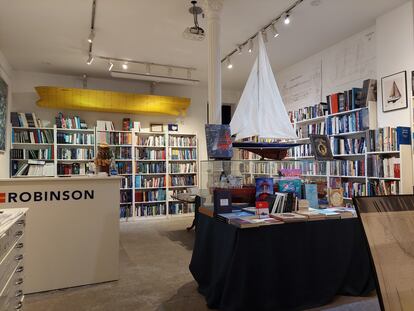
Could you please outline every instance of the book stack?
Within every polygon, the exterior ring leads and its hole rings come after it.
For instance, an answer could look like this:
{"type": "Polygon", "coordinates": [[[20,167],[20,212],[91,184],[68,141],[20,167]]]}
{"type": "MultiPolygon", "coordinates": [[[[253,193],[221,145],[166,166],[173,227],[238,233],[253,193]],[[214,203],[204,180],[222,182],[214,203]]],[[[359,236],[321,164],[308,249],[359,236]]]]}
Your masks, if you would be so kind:
{"type": "Polygon", "coordinates": [[[172,147],[193,147],[197,146],[197,140],[195,136],[184,136],[170,135],[169,138],[169,146],[172,147]]]}
{"type": "Polygon", "coordinates": [[[166,173],[166,166],[165,162],[161,163],[145,163],[137,162],[136,166],[136,170],[137,174],[141,174],[139,173],[146,174],[157,174],[166,173]]]}
{"type": "Polygon", "coordinates": [[[327,134],[330,135],[344,134],[346,133],[362,131],[369,129],[369,118],[368,109],[363,109],[344,115],[329,117],[327,120],[327,134]]]}
{"type": "Polygon", "coordinates": [[[61,176],[66,175],[86,175],[87,171],[87,163],[69,163],[71,164],[58,163],[57,168],[57,174],[61,176]]]}
{"type": "Polygon", "coordinates": [[[331,147],[331,149],[334,155],[353,154],[363,154],[365,151],[365,137],[357,138],[346,138],[330,137],[331,147]]]}
{"type": "Polygon", "coordinates": [[[57,128],[70,129],[87,129],[88,127],[85,121],[81,120],[79,116],[70,117],[70,116],[65,117],[62,113],[59,113],[57,117],[55,117],[55,123],[57,128]]]}
{"type": "Polygon", "coordinates": [[[27,128],[28,127],[34,127],[32,128],[42,127],[42,122],[37,118],[35,113],[29,113],[11,112],[10,116],[12,125],[14,127],[23,127],[27,128]]]}
{"type": "Polygon", "coordinates": [[[344,92],[336,93],[327,96],[328,113],[331,114],[348,111],[360,108],[367,106],[366,100],[365,102],[362,95],[363,90],[360,88],[352,88],[352,89],[344,92]]]}
{"type": "Polygon", "coordinates": [[[160,188],[165,187],[166,183],[165,182],[165,177],[153,177],[138,175],[139,176],[135,176],[135,188],[160,188]]]}
{"type": "Polygon", "coordinates": [[[94,156],[93,150],[92,149],[84,148],[58,148],[57,153],[58,159],[63,160],[92,160],[94,156]]]}
{"type": "Polygon", "coordinates": [[[345,160],[341,161],[338,161],[330,162],[330,169],[331,175],[346,177],[347,176],[365,176],[365,161],[361,160],[345,160]]]}
{"type": "Polygon", "coordinates": [[[366,184],[365,183],[351,182],[343,182],[342,185],[343,192],[343,196],[346,198],[351,198],[359,196],[366,196],[367,194],[366,184]]]}
{"type": "Polygon", "coordinates": [[[28,160],[28,162],[24,162],[12,161],[11,173],[13,177],[28,176],[54,176],[54,163],[45,163],[45,161],[37,160],[28,160]]]}
{"type": "Polygon", "coordinates": [[[383,157],[379,155],[370,155],[368,158],[368,162],[367,173],[369,177],[388,178],[400,178],[400,158],[396,157],[383,157]]]}

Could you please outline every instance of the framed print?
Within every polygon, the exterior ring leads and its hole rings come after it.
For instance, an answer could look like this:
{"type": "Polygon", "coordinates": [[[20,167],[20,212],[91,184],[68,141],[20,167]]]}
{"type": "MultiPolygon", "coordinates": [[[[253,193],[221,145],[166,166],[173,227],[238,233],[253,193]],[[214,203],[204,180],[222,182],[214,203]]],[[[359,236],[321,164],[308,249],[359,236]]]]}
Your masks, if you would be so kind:
{"type": "Polygon", "coordinates": [[[0,77],[0,153],[4,153],[6,149],[6,143],[7,113],[7,108],[8,90],[8,86],[4,80],[0,77]]]}
{"type": "Polygon", "coordinates": [[[333,156],[332,154],[330,142],[328,136],[324,135],[320,135],[313,134],[309,135],[310,140],[312,149],[316,160],[321,161],[329,160],[333,160],[333,156]]]}
{"type": "Polygon", "coordinates": [[[398,73],[381,78],[382,92],[382,108],[383,112],[387,112],[402,109],[408,108],[407,89],[407,84],[406,77],[407,75],[406,70],[398,73]]]}
{"type": "Polygon", "coordinates": [[[150,131],[153,132],[163,132],[163,124],[159,124],[151,123],[150,126],[150,131]]]}

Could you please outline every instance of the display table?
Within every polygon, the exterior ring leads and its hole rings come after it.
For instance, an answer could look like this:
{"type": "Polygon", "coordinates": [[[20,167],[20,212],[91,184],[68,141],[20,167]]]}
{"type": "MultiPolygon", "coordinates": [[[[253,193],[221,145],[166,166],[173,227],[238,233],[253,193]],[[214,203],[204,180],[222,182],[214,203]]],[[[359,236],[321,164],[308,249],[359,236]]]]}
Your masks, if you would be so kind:
{"type": "Polygon", "coordinates": [[[375,287],[374,277],[365,240],[358,219],[330,220],[285,224],[246,229],[240,229],[199,213],[196,228],[196,237],[190,266],[190,270],[199,286],[199,292],[205,296],[208,307],[223,310],[300,310],[327,304],[337,295],[348,295],[363,296],[371,292],[375,287]]]}
{"type": "Polygon", "coordinates": [[[25,272],[24,293],[30,293],[117,280],[119,276],[119,189],[120,177],[85,177],[51,178],[28,178],[0,179],[0,208],[9,208],[24,207],[29,208],[25,233],[25,272]]]}

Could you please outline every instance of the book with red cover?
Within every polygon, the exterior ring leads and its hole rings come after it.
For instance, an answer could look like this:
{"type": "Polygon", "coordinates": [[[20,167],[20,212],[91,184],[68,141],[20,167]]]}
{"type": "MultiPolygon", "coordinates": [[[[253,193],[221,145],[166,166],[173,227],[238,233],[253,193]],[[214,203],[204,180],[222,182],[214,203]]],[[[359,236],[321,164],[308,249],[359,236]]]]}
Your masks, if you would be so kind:
{"type": "Polygon", "coordinates": [[[394,177],[396,178],[400,178],[400,163],[394,163],[394,177]]]}
{"type": "Polygon", "coordinates": [[[332,94],[330,98],[331,100],[330,105],[331,103],[331,114],[338,113],[339,111],[338,94],[339,93],[334,93],[336,94],[332,94]]]}

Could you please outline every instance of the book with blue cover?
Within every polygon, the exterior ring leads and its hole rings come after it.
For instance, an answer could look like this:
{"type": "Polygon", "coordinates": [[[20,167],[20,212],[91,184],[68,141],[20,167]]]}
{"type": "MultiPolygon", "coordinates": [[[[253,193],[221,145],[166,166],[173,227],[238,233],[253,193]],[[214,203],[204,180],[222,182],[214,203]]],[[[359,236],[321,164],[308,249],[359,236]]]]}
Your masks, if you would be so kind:
{"type": "Polygon", "coordinates": [[[273,178],[261,177],[259,177],[255,179],[256,183],[256,201],[265,201],[268,196],[274,194],[273,183],[273,178]]]}
{"type": "Polygon", "coordinates": [[[396,128],[397,134],[397,145],[410,145],[411,143],[411,132],[410,127],[402,127],[400,126],[396,128]]]}
{"type": "Polygon", "coordinates": [[[282,180],[278,180],[278,186],[279,192],[286,193],[294,193],[296,197],[300,199],[302,198],[301,191],[301,187],[302,183],[300,179],[280,179],[282,180]]]}
{"type": "Polygon", "coordinates": [[[315,184],[305,184],[305,197],[308,201],[311,208],[319,208],[318,197],[317,185],[315,184]]]}

